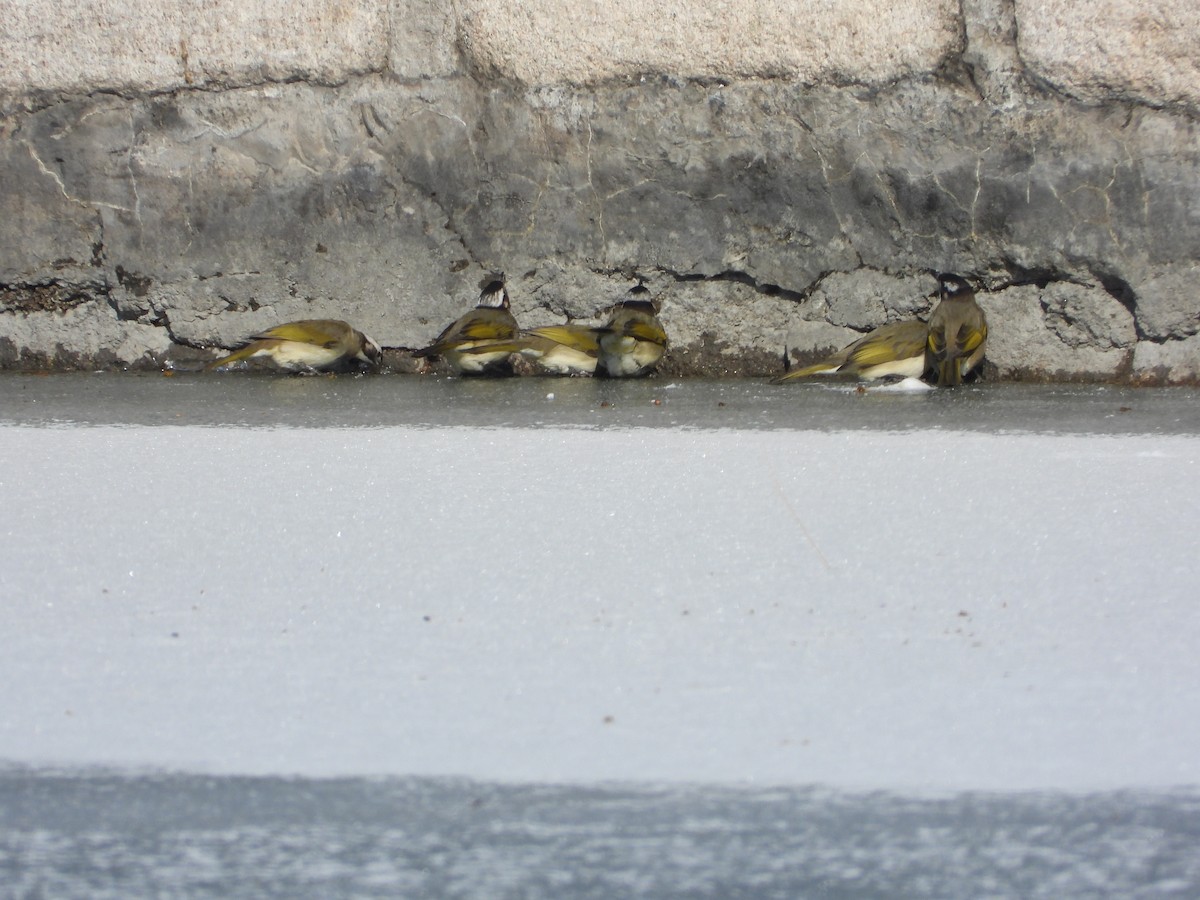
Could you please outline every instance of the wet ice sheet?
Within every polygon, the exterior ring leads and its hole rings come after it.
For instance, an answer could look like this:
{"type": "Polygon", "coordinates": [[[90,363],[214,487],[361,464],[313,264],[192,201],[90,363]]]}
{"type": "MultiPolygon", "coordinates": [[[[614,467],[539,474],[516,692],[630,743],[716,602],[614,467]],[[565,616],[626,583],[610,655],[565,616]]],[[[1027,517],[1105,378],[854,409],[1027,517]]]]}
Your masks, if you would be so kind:
{"type": "Polygon", "coordinates": [[[899,392],[894,387],[832,382],[778,385],[744,379],[719,381],[654,379],[616,381],[586,378],[479,379],[404,377],[275,377],[228,373],[223,375],[131,376],[77,374],[46,376],[0,375],[0,424],[192,425],[297,428],[415,426],[734,429],[745,430],[948,430],[992,433],[1117,434],[1200,434],[1200,392],[1188,389],[1154,390],[1071,385],[1046,386],[1011,384],[981,385],[951,391],[899,392]]]}
{"type": "Polygon", "coordinates": [[[995,898],[1128,897],[1188,897],[1200,890],[1200,809],[1195,795],[1173,797],[1155,794],[964,796],[918,799],[885,794],[849,795],[825,790],[524,786],[410,779],[325,781],[0,772],[0,876],[13,896],[497,897],[598,898],[625,897],[991,897],[995,898]]]}
{"type": "MultiPolygon", "coordinates": [[[[0,427],[0,499],[3,503],[0,629],[11,638],[0,662],[7,698],[0,724],[0,758],[30,762],[108,763],[250,773],[453,775],[539,781],[720,781],[917,789],[1097,789],[1200,784],[1200,623],[1195,602],[1199,438],[1179,424],[1191,409],[1174,394],[1166,428],[1151,417],[1141,433],[998,434],[934,429],[739,428],[754,394],[691,395],[694,405],[741,412],[718,428],[581,427],[578,421],[529,427],[313,427],[266,428],[137,424],[174,416],[169,406],[141,403],[135,425],[0,427]]],[[[608,401],[626,410],[652,391],[676,412],[689,389],[645,382],[608,401]]],[[[311,392],[358,381],[244,379],[254,390],[311,392]]],[[[181,419],[231,417],[228,395],[180,403],[181,419]]],[[[1139,403],[1101,393],[1095,421],[1146,415],[1139,403]]],[[[591,399],[572,408],[576,420],[610,411],[591,399]]],[[[70,420],[42,397],[39,422],[70,420]]],[[[564,404],[564,382],[541,382],[564,404]]],[[[980,416],[964,392],[962,416],[980,416]]],[[[262,412],[252,396],[242,415],[262,412]]]]}

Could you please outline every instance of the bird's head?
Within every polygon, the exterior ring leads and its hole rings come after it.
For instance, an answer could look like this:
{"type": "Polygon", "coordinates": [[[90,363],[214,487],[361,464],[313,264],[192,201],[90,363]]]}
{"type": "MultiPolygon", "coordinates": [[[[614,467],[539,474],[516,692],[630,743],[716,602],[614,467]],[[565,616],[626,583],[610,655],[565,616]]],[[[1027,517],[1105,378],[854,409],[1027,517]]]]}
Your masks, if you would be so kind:
{"type": "Polygon", "coordinates": [[[485,278],[481,285],[481,291],[478,305],[495,308],[510,309],[510,299],[507,292],[503,273],[485,278]]]}
{"type": "Polygon", "coordinates": [[[957,275],[949,273],[944,273],[937,275],[939,284],[939,292],[942,299],[968,296],[973,295],[974,291],[965,279],[957,275]]]}

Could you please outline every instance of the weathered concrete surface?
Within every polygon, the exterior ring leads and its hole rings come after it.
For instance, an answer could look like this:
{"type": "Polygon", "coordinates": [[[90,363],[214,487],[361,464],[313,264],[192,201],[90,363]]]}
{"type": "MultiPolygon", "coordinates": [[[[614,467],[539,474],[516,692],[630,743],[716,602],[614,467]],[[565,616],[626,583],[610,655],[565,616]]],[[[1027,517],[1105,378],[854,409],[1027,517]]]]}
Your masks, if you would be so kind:
{"type": "Polygon", "coordinates": [[[871,3],[788,4],[763,0],[707,4],[681,0],[611,0],[602,4],[563,3],[559,0],[530,0],[517,4],[501,0],[467,0],[462,4],[463,44],[474,65],[484,73],[529,84],[593,83],[659,73],[712,78],[781,77],[806,81],[881,82],[928,71],[962,45],[957,0],[898,0],[888,5],[886,17],[871,3]]]}
{"type": "Polygon", "coordinates": [[[0,33],[0,93],[87,93],[97,89],[142,92],[206,86],[235,85],[298,77],[321,82],[338,82],[355,72],[382,71],[389,54],[389,9],[386,3],[355,0],[289,0],[288,4],[234,0],[71,0],[67,2],[33,2],[6,0],[0,3],[4,24],[0,33]]]}
{"type": "Polygon", "coordinates": [[[1034,73],[1060,89],[1079,96],[1101,100],[1125,98],[1155,105],[1185,104],[1194,108],[1200,106],[1200,6],[1189,0],[1016,0],[1020,54],[1034,73]]]}
{"type": "MultiPolygon", "coordinates": [[[[158,365],[165,357],[194,358],[280,320],[318,315],[343,316],[393,348],[422,345],[474,301],[478,280],[487,271],[507,272],[517,317],[527,325],[595,316],[641,275],[664,301],[663,317],[674,343],[666,371],[762,374],[846,342],[868,327],[927,310],[935,271],[956,270],[979,284],[992,326],[989,372],[1002,376],[1200,380],[1200,304],[1193,289],[1200,261],[1200,145],[1184,67],[1176,87],[1141,102],[1124,82],[1103,87],[1061,70],[1080,46],[1044,47],[1034,70],[1017,39],[1073,13],[1068,6],[968,0],[961,20],[941,2],[902,4],[874,36],[845,44],[866,51],[853,71],[830,35],[852,32],[864,7],[845,1],[785,25],[774,6],[739,2],[690,18],[681,7],[615,4],[594,32],[548,1],[522,7],[526,20],[496,3],[396,0],[346,5],[340,18],[305,3],[267,25],[230,29],[200,70],[210,91],[188,88],[179,69],[148,70],[119,81],[128,35],[96,49],[106,73],[87,76],[123,95],[90,92],[48,65],[32,75],[33,5],[0,32],[0,89],[7,115],[0,119],[0,365],[158,365]],[[747,29],[716,27],[729,19],[828,39],[831,49],[818,59],[750,48],[747,29]],[[664,23],[603,44],[635,18],[664,23]],[[929,25],[921,43],[907,43],[918,23],[929,25]],[[309,31],[297,17],[311,14],[322,21],[309,31]],[[71,336],[81,320],[93,334],[71,336]]],[[[66,15],[94,39],[101,5],[75,4],[66,15]]],[[[230,18],[226,4],[210,4],[191,14],[230,18]]],[[[1200,32],[1184,30],[1164,38],[1186,43],[1200,32]]],[[[1165,22],[1190,22],[1179,3],[1165,22]]]]}

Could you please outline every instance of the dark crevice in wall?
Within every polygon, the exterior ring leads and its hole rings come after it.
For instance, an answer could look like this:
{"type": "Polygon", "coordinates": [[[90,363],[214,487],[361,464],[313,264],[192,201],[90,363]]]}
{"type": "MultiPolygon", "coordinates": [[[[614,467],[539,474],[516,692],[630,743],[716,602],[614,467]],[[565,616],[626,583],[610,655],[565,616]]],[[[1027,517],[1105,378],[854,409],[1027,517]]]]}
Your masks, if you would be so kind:
{"type": "Polygon", "coordinates": [[[736,270],[727,270],[709,275],[676,271],[659,266],[657,270],[679,282],[727,282],[745,285],[766,296],[778,297],[796,302],[803,302],[815,287],[815,283],[799,291],[768,282],[761,282],[747,272],[736,270]]]}
{"type": "Polygon", "coordinates": [[[1138,341],[1147,339],[1138,321],[1137,310],[1137,296],[1131,285],[1124,279],[1111,271],[1093,268],[1092,273],[1106,292],[1121,304],[1132,315],[1138,341]]]}
{"type": "Polygon", "coordinates": [[[1077,278],[1073,278],[1067,273],[1053,267],[1028,267],[1009,259],[1004,259],[1002,263],[1006,270],[1007,276],[989,287],[989,291],[999,291],[1011,287],[1016,287],[1026,285],[1035,285],[1040,289],[1044,289],[1051,283],[1065,282],[1078,284],[1083,283],[1077,278]]]}
{"type": "Polygon", "coordinates": [[[108,300],[108,287],[102,283],[80,284],[54,279],[44,281],[25,283],[21,282],[0,283],[0,312],[11,313],[52,312],[64,312],[75,307],[100,300],[108,300]]]}

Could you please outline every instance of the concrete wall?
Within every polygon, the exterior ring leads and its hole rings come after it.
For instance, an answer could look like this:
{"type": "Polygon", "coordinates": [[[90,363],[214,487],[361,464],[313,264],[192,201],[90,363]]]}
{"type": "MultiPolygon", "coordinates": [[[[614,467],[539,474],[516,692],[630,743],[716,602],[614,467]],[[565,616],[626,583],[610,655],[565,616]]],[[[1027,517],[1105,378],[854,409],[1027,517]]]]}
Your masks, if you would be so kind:
{"type": "Polygon", "coordinates": [[[860,329],[927,310],[933,271],[955,270],[980,283],[993,326],[990,359],[1001,376],[1183,380],[1200,378],[1200,303],[1193,290],[1200,265],[1200,62],[1200,11],[1191,0],[961,0],[896,0],[882,16],[876,3],[687,2],[438,0],[253,2],[64,2],[0,0],[0,365],[156,365],[303,314],[347,316],[390,346],[420,346],[469,304],[484,271],[507,271],[518,317],[528,325],[594,315],[641,275],[663,299],[674,371],[760,374],[778,368],[785,345],[797,359],[853,338],[860,329]]]}

